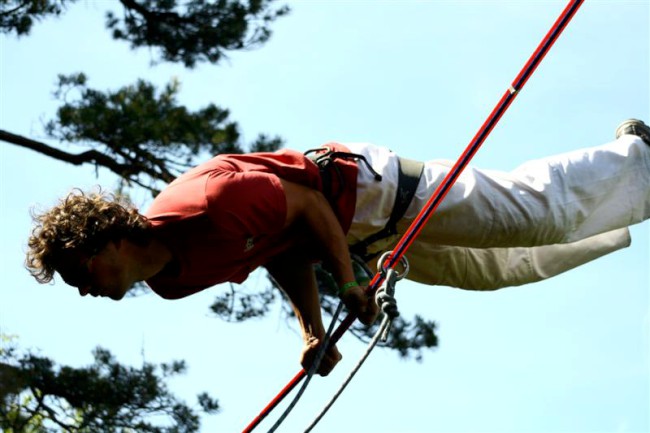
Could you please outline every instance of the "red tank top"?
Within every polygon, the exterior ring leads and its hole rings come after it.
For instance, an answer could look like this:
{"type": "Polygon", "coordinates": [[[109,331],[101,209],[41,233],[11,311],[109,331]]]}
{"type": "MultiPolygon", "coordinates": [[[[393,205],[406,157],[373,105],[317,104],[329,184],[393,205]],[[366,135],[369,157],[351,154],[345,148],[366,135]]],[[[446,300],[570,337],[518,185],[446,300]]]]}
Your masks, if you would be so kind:
{"type": "MultiPolygon", "coordinates": [[[[177,266],[172,272],[162,273],[147,280],[147,284],[162,297],[172,299],[184,297],[223,282],[242,283],[252,271],[291,246],[290,235],[283,231],[286,215],[286,200],[279,178],[323,191],[323,186],[318,167],[301,153],[289,150],[281,150],[273,153],[255,153],[236,155],[220,155],[190,170],[175,180],[157,196],[146,214],[153,226],[157,236],[173,251],[177,266]]],[[[357,167],[355,161],[341,160],[336,161],[342,175],[341,179],[333,177],[332,183],[343,181],[344,185],[333,185],[333,190],[341,193],[329,201],[345,233],[350,227],[355,207],[357,167]]],[[[327,144],[336,150],[348,152],[347,148],[338,144],[327,144]]]]}

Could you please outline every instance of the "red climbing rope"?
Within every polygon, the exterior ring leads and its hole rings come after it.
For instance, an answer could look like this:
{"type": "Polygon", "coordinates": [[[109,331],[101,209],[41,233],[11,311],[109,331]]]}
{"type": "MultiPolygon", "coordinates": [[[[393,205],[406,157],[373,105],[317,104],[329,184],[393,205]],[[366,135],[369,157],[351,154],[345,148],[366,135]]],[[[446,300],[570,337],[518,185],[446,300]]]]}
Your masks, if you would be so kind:
{"type": "MultiPolygon", "coordinates": [[[[568,4],[510,86],[455,164],[415,219],[386,261],[385,269],[393,269],[398,263],[457,179],[463,170],[468,164],[525,84],[585,0],[570,0],[568,4]]],[[[251,432],[282,400],[307,374],[302,369],[260,413],[242,432],[246,433],[251,432]]],[[[342,322],[331,337],[330,344],[335,344],[356,319],[351,313],[342,322]]],[[[374,294],[383,279],[379,271],[369,284],[368,291],[374,294]]]]}

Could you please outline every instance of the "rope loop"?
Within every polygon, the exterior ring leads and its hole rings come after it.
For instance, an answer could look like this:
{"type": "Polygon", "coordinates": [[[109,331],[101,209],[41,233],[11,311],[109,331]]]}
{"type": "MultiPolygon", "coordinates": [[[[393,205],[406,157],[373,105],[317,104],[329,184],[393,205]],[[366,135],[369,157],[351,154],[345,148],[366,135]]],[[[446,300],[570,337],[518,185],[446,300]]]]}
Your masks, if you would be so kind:
{"type": "Polygon", "coordinates": [[[389,270],[393,270],[396,274],[396,280],[400,280],[404,278],[408,273],[410,269],[409,263],[405,256],[400,257],[400,262],[402,266],[402,271],[403,272],[399,273],[389,266],[387,265],[392,257],[393,250],[384,252],[377,263],[377,270],[381,273],[382,277],[387,278],[387,274],[389,270]]]}
{"type": "Polygon", "coordinates": [[[395,284],[397,280],[397,273],[392,269],[388,269],[387,275],[382,284],[375,294],[375,300],[381,311],[392,319],[393,319],[399,316],[397,308],[396,300],[394,296],[395,292],[395,284]]]}
{"type": "Polygon", "coordinates": [[[375,300],[380,309],[388,320],[386,326],[382,329],[380,340],[386,343],[393,320],[399,317],[399,313],[395,296],[395,286],[396,282],[404,278],[409,272],[409,263],[405,256],[400,257],[400,262],[402,266],[402,272],[400,273],[393,268],[387,266],[393,251],[386,251],[380,258],[378,262],[378,270],[384,278],[382,283],[375,293],[375,300]]]}

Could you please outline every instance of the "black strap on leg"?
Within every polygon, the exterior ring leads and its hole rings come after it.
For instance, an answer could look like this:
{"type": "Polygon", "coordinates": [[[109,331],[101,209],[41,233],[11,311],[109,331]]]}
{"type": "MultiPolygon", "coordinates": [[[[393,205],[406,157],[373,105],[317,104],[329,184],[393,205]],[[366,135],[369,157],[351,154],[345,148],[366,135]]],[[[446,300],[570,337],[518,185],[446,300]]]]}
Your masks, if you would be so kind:
{"type": "Polygon", "coordinates": [[[362,258],[367,261],[373,258],[377,254],[372,254],[368,253],[367,248],[375,242],[393,235],[397,234],[397,223],[405,214],[414,196],[422,174],[424,166],[423,162],[398,157],[398,186],[394,203],[391,215],[386,225],[382,230],[355,244],[350,246],[350,252],[362,258]]]}
{"type": "Polygon", "coordinates": [[[304,154],[316,164],[319,168],[323,186],[323,193],[328,200],[335,200],[339,195],[344,187],[344,180],[339,168],[334,161],[338,158],[352,160],[363,163],[370,171],[373,175],[376,181],[381,181],[383,176],[377,173],[363,155],[340,151],[335,151],[325,146],[323,147],[307,150],[304,154]],[[337,176],[339,191],[332,191],[332,178],[333,174],[337,176]]]}
{"type": "MultiPolygon", "coordinates": [[[[367,250],[368,246],[384,238],[397,234],[397,223],[405,214],[414,196],[425,165],[422,162],[398,157],[398,184],[394,203],[389,220],[384,228],[371,236],[350,246],[350,252],[368,262],[377,254],[370,254],[367,250]]],[[[335,162],[335,158],[351,159],[364,164],[373,175],[376,181],[382,181],[382,176],[376,172],[363,155],[332,150],[326,147],[307,150],[304,154],[319,166],[323,187],[323,194],[331,201],[337,197],[340,191],[332,191],[332,176],[337,176],[339,187],[344,188],[343,177],[335,162]]]]}

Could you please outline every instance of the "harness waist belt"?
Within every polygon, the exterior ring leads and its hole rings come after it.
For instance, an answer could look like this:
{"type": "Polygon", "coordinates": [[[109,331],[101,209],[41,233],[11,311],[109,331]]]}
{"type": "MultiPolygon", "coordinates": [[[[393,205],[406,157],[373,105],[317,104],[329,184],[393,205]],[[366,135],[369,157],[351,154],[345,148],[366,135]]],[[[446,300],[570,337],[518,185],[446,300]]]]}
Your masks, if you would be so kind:
{"type": "Polygon", "coordinates": [[[414,196],[424,169],[424,163],[419,161],[398,157],[398,184],[394,203],[389,220],[383,229],[368,237],[350,246],[350,252],[360,257],[366,262],[375,257],[379,253],[368,253],[367,248],[375,242],[393,235],[397,235],[397,222],[403,218],[414,196]]]}
{"type": "MultiPolygon", "coordinates": [[[[384,238],[397,234],[397,223],[405,214],[414,196],[424,168],[424,162],[398,157],[398,184],[394,203],[389,220],[384,228],[371,236],[350,246],[350,252],[367,261],[377,254],[369,254],[367,250],[368,246],[384,238]]],[[[341,158],[352,159],[363,162],[372,173],[377,181],[381,181],[381,175],[375,171],[363,155],[341,152],[313,153],[324,149],[322,148],[309,150],[304,154],[319,166],[323,188],[323,193],[330,202],[336,195],[332,190],[332,175],[337,174],[340,187],[345,187],[342,183],[343,179],[334,161],[337,157],[341,158]]]]}

